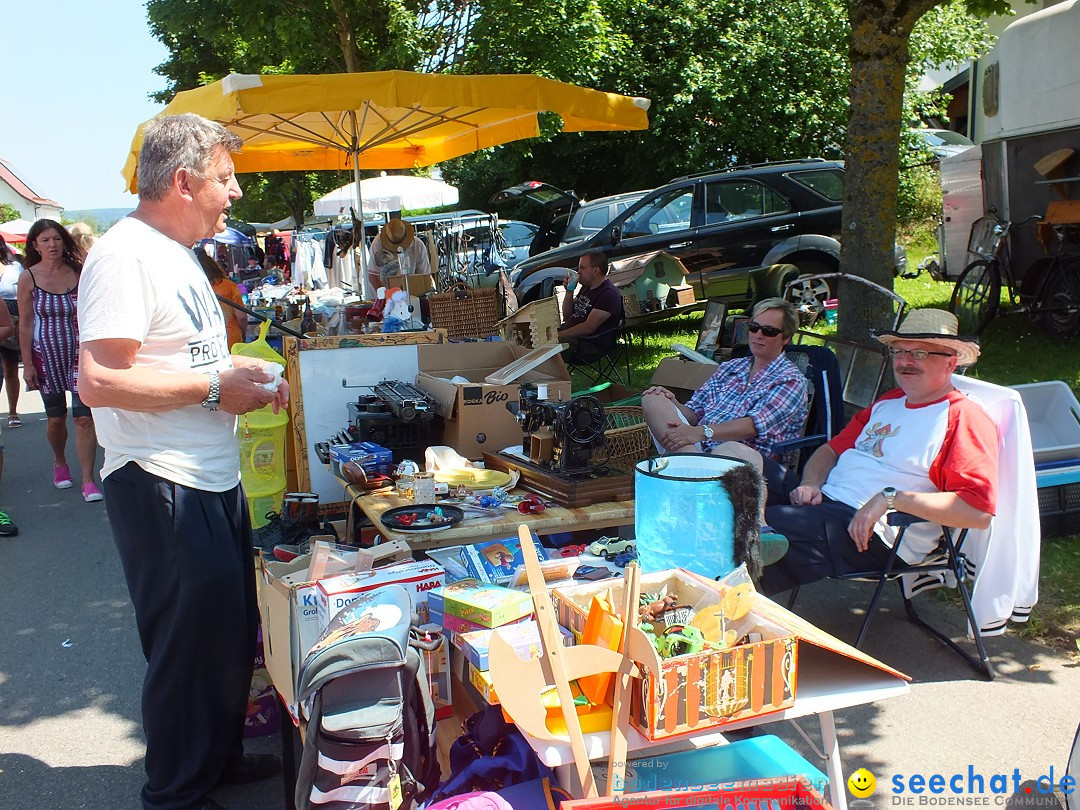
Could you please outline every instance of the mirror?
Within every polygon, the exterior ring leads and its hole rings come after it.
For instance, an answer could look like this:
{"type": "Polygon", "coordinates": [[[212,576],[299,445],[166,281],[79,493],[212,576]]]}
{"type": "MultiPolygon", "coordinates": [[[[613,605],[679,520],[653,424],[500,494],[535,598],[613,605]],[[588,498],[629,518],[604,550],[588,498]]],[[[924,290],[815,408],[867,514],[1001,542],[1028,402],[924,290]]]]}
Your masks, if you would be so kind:
{"type": "Polygon", "coordinates": [[[610,232],[610,236],[609,240],[611,245],[614,246],[618,244],[621,240],[622,232],[621,226],[614,226],[610,232]]]}

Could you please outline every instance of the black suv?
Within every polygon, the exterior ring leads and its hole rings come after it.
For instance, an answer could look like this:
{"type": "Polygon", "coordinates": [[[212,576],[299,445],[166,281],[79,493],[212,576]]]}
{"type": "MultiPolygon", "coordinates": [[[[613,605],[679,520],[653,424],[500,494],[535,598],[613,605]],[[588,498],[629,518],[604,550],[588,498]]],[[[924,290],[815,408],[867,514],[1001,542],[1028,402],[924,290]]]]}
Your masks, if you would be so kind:
{"type": "Polygon", "coordinates": [[[780,264],[795,265],[801,275],[836,271],[839,265],[841,214],[844,170],[841,162],[816,159],[757,165],[678,178],[644,196],[597,233],[585,239],[532,256],[513,267],[510,276],[521,303],[548,296],[584,253],[600,249],[612,260],[663,250],[679,258],[688,270],[688,282],[695,287],[699,298],[718,298],[742,307],[757,299],[781,293],[786,278],[758,269],[780,264]]]}

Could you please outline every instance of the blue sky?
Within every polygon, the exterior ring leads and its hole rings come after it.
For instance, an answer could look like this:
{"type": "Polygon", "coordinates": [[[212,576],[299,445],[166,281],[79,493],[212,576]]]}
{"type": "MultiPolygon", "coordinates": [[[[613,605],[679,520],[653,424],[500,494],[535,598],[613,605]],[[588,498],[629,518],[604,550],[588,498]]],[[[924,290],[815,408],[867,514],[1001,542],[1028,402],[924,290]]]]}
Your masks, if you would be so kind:
{"type": "Polygon", "coordinates": [[[46,6],[23,4],[15,16],[23,21],[6,28],[0,55],[0,76],[6,89],[7,122],[0,130],[0,155],[23,173],[35,191],[69,209],[135,207],[136,197],[125,192],[120,172],[137,125],[162,109],[147,98],[149,93],[164,88],[166,81],[152,70],[166,58],[165,48],[150,34],[141,0],[54,0],[46,6]]]}

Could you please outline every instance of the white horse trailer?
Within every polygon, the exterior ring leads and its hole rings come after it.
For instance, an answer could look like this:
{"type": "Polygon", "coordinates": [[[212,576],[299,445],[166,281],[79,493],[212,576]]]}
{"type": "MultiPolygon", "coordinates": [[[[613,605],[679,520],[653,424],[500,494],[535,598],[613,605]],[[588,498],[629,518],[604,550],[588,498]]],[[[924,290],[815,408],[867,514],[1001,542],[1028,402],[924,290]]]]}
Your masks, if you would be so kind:
{"type": "MultiPolygon", "coordinates": [[[[979,62],[971,77],[972,109],[975,121],[974,131],[981,146],[942,161],[943,219],[940,235],[942,270],[949,278],[956,278],[972,258],[966,255],[971,223],[991,208],[1004,220],[1020,222],[1034,214],[1044,215],[1051,200],[1080,198],[1080,48],[1080,2],[1069,0],[1016,20],[1006,28],[993,50],[979,62]],[[1035,167],[1053,153],[1059,153],[1053,169],[1044,176],[1035,167]]],[[[1032,226],[1011,231],[1013,270],[1019,277],[1046,253],[1032,226]]],[[[1022,287],[1034,291],[1043,279],[1034,277],[1025,279],[1022,287]]]]}

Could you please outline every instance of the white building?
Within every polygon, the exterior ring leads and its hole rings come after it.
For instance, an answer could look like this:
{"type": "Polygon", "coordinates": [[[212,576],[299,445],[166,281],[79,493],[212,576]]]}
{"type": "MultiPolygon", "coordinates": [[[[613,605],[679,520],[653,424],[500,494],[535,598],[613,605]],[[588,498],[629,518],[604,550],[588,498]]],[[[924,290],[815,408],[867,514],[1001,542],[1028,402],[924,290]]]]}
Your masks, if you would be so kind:
{"type": "Polygon", "coordinates": [[[42,196],[32,188],[25,176],[20,174],[10,163],[0,158],[0,204],[11,204],[19,213],[19,217],[32,222],[44,218],[59,221],[63,207],[53,200],[42,196]]]}

